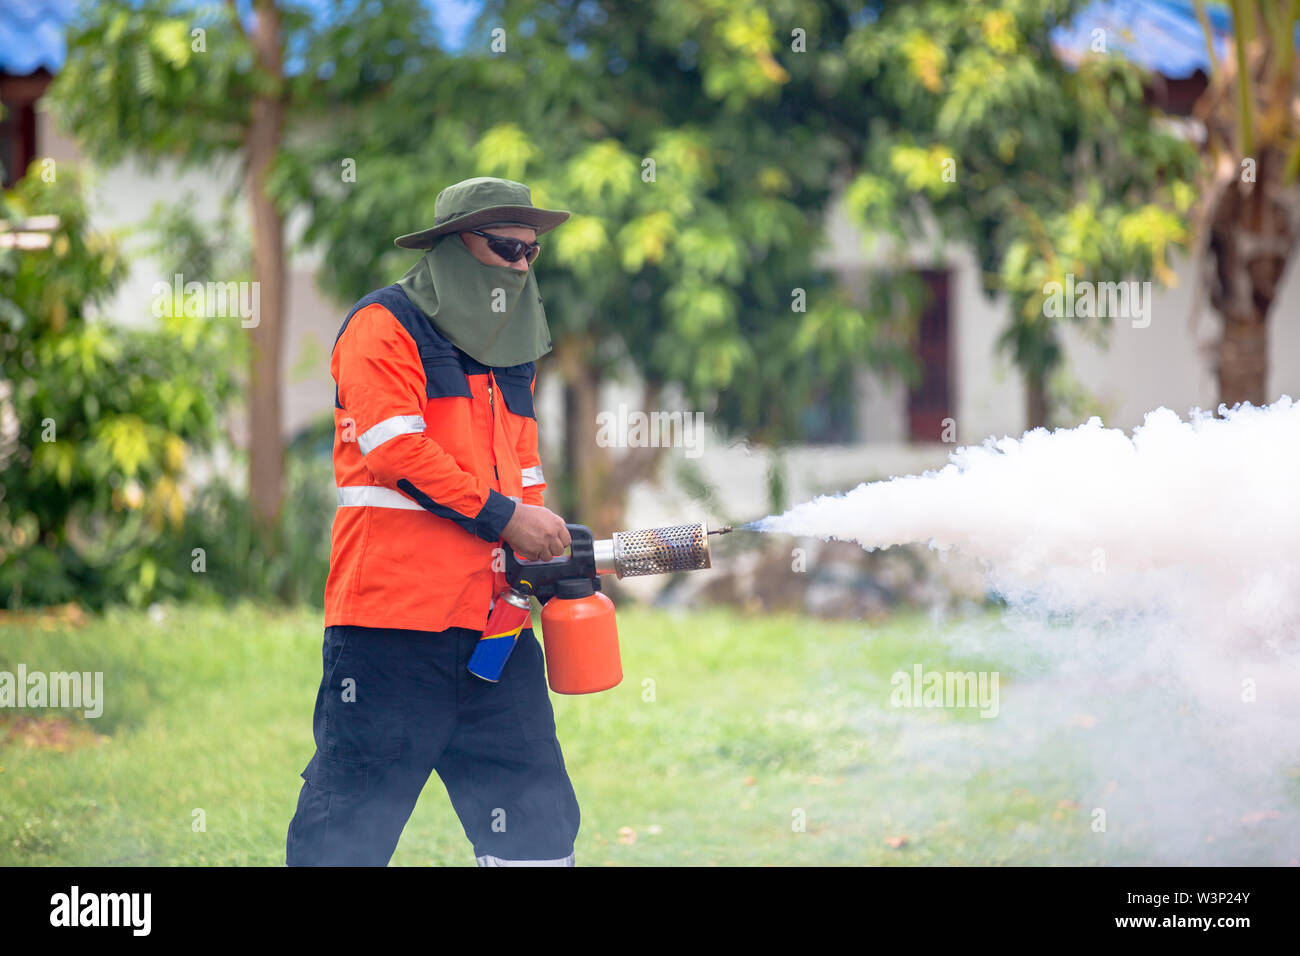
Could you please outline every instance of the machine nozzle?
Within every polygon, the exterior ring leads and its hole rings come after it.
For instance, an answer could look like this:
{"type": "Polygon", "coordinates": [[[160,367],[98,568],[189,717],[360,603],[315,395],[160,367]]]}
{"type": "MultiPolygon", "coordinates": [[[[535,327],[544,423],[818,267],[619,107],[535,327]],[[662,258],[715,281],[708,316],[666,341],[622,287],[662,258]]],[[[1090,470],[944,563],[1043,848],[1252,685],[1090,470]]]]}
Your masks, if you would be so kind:
{"type": "Polygon", "coordinates": [[[732,526],[728,525],[718,529],[708,530],[707,534],[712,535],[721,535],[730,533],[734,530],[732,526]]]}
{"type": "Polygon", "coordinates": [[[593,542],[593,549],[597,574],[614,573],[620,578],[709,568],[711,564],[708,541],[709,532],[703,522],[689,524],[614,533],[611,539],[593,542]]]}

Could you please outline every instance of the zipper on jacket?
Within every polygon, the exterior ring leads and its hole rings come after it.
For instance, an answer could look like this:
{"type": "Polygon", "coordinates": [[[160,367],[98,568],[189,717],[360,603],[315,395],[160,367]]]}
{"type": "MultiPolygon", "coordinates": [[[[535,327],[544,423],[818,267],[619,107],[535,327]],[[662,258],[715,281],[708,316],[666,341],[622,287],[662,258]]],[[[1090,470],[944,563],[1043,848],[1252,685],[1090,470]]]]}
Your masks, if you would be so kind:
{"type": "Polygon", "coordinates": [[[492,424],[491,446],[493,450],[494,464],[494,474],[499,485],[500,480],[498,468],[495,459],[495,411],[494,390],[493,386],[494,378],[490,370],[488,373],[488,394],[492,424]]]}

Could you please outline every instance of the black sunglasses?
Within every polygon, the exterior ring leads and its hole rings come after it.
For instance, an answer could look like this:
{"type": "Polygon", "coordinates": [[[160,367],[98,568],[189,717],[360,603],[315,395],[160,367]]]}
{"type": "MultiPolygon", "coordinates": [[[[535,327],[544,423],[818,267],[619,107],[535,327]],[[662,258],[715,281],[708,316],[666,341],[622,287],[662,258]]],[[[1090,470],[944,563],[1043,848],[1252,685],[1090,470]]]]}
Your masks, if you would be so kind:
{"type": "Polygon", "coordinates": [[[488,248],[496,255],[509,262],[515,262],[522,256],[526,256],[526,261],[531,264],[537,257],[540,252],[540,242],[527,242],[513,238],[495,235],[478,230],[468,230],[473,234],[487,239],[488,248]]]}

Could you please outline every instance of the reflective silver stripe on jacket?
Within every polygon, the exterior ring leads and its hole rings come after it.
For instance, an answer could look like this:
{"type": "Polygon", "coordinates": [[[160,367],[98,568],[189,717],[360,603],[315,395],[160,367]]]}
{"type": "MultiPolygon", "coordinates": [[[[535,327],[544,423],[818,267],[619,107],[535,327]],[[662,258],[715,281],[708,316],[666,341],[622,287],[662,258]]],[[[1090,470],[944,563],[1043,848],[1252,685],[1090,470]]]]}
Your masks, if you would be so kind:
{"type": "Polygon", "coordinates": [[[344,486],[337,489],[338,507],[374,507],[421,511],[425,510],[413,500],[396,490],[381,486],[344,486]]]}
{"type": "Polygon", "coordinates": [[[549,860],[511,860],[489,855],[476,857],[476,862],[479,867],[492,866],[575,866],[575,855],[572,853],[564,858],[549,860]]]}
{"type": "Polygon", "coordinates": [[[527,487],[544,484],[545,480],[540,466],[535,466],[522,469],[522,481],[523,487],[527,487]]]}
{"type": "Polygon", "coordinates": [[[359,436],[357,442],[361,452],[365,455],[388,440],[403,434],[424,432],[426,424],[421,415],[403,415],[388,418],[376,424],[359,436]]]}

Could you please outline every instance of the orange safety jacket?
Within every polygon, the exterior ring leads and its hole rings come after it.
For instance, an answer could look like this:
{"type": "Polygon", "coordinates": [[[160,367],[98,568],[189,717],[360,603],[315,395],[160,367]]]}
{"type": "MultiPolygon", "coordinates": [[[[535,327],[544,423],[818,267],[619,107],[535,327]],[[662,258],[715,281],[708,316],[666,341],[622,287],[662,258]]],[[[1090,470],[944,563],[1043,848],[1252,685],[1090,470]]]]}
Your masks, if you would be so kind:
{"type": "Polygon", "coordinates": [[[545,487],[537,447],[537,426],[533,400],[535,363],[502,368],[484,366],[449,342],[395,284],[362,297],[345,319],[332,351],[331,372],[336,383],[334,461],[338,497],[325,599],[325,626],[348,625],[438,631],[454,626],[483,630],[492,601],[506,585],[500,537],[516,506],[510,495],[541,506],[545,487]]]}

